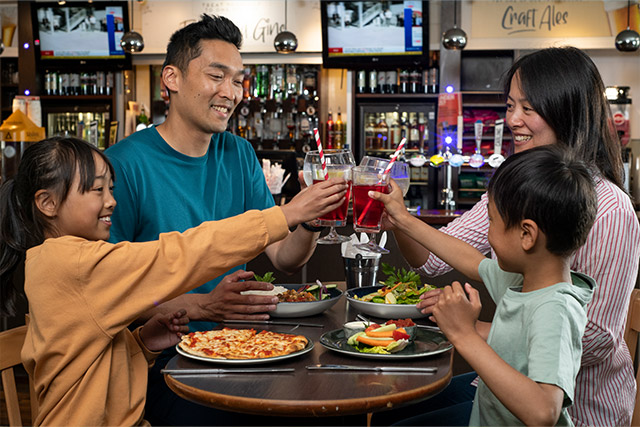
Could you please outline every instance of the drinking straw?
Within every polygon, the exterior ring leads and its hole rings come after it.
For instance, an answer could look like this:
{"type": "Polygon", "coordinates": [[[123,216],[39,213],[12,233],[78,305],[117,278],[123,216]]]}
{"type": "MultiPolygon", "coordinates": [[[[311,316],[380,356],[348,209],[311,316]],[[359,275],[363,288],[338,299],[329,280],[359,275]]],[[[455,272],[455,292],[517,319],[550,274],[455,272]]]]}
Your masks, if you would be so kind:
{"type": "Polygon", "coordinates": [[[321,161],[322,169],[324,175],[324,179],[327,180],[328,178],[328,173],[326,167],[326,163],[320,139],[319,133],[317,128],[314,128],[314,134],[321,161]]]}
{"type": "MultiPolygon", "coordinates": [[[[388,164],[382,173],[382,175],[386,175],[386,174],[390,173],[393,164],[397,159],[405,145],[406,141],[406,137],[400,141],[397,147],[388,164]]],[[[358,223],[361,223],[365,215],[374,200],[371,198],[361,213],[358,219],[358,223]]],[[[382,184],[382,177],[378,182],[378,184],[382,184]]]]}
{"type": "Polygon", "coordinates": [[[406,142],[406,137],[400,141],[400,142],[395,152],[392,156],[390,161],[386,167],[383,172],[383,174],[385,174],[389,173],[394,163],[404,147],[404,146],[406,142]]]}

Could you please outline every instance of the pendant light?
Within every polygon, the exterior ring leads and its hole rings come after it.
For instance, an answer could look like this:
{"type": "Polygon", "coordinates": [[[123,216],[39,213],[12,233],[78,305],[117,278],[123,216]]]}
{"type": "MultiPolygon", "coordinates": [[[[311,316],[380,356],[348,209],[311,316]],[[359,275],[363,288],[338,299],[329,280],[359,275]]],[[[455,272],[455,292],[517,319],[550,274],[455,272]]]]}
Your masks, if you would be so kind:
{"type": "Polygon", "coordinates": [[[616,37],[615,41],[615,45],[618,50],[624,52],[632,52],[637,50],[640,46],[640,35],[635,31],[630,28],[630,5],[631,1],[628,0],[627,13],[627,28],[619,33],[616,37]]]}
{"type": "MultiPolygon", "coordinates": [[[[121,37],[120,45],[123,50],[129,53],[141,52],[144,47],[144,41],[142,35],[134,30],[130,30],[121,37]]],[[[131,27],[133,27],[134,19],[134,5],[132,0],[131,3],[131,27]]]]}
{"type": "Polygon", "coordinates": [[[457,1],[454,1],[454,27],[444,32],[442,36],[442,43],[445,48],[451,50],[461,50],[466,46],[467,42],[467,35],[462,29],[457,27],[457,1]]]}
{"type": "Polygon", "coordinates": [[[287,30],[287,0],[285,0],[285,24],[284,26],[285,30],[281,32],[275,37],[274,42],[274,47],[277,52],[285,54],[292,53],[297,49],[298,43],[296,36],[291,32],[287,30]]]}

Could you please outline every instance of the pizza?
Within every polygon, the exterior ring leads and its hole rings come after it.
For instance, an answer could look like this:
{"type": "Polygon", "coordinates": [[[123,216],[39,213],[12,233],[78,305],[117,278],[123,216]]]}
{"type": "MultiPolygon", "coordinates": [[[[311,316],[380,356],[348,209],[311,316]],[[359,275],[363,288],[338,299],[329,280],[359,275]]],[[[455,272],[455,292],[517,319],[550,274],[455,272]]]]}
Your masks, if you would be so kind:
{"type": "Polygon", "coordinates": [[[258,333],[253,329],[235,329],[225,328],[217,330],[193,332],[183,336],[178,346],[187,353],[198,356],[217,359],[251,359],[266,358],[287,355],[304,349],[308,343],[307,338],[301,335],[278,333],[264,330],[258,333]]]}

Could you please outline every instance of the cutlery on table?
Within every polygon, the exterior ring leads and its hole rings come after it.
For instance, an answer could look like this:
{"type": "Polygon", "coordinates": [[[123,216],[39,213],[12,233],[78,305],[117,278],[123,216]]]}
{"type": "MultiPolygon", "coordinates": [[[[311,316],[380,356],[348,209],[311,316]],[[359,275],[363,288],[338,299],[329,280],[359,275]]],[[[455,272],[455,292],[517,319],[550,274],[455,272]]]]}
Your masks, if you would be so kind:
{"type": "Polygon", "coordinates": [[[364,371],[393,372],[415,373],[430,374],[434,374],[437,370],[437,368],[429,367],[392,367],[364,366],[329,364],[318,364],[316,365],[310,365],[306,366],[306,369],[311,370],[341,370],[364,371]]]}
{"type": "Polygon", "coordinates": [[[226,369],[206,368],[208,369],[162,369],[160,373],[167,374],[185,376],[217,375],[221,374],[250,373],[273,373],[294,372],[295,368],[250,368],[226,369]]]}
{"type": "Polygon", "coordinates": [[[309,323],[290,321],[274,321],[268,320],[264,321],[258,320],[225,320],[219,323],[232,324],[244,324],[277,325],[299,326],[302,327],[318,327],[322,328],[325,325],[314,323],[309,323]]]}
{"type": "MultiPolygon", "coordinates": [[[[441,332],[440,328],[436,326],[435,326],[416,324],[417,327],[420,328],[438,332],[441,332]]],[[[371,324],[375,323],[377,323],[373,321],[360,314],[357,314],[356,317],[360,320],[371,324]]]]}

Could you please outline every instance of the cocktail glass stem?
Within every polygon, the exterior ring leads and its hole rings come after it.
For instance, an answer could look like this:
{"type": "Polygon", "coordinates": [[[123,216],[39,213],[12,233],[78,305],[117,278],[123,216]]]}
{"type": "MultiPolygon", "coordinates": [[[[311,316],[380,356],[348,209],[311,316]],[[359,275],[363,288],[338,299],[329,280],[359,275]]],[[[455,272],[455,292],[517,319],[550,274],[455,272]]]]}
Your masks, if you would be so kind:
{"type": "Polygon", "coordinates": [[[317,244],[340,244],[344,242],[350,241],[350,238],[346,236],[338,234],[336,231],[335,226],[331,226],[328,234],[317,240],[317,244]]]}
{"type": "Polygon", "coordinates": [[[366,232],[369,239],[369,241],[365,243],[359,243],[354,245],[356,248],[375,253],[384,254],[388,254],[390,251],[380,246],[376,242],[376,233],[366,232]]]}

